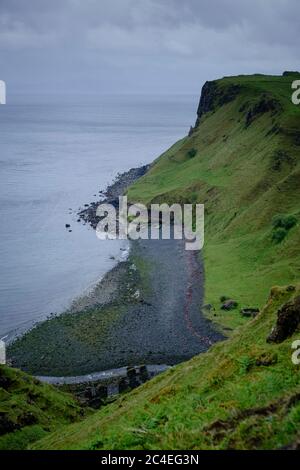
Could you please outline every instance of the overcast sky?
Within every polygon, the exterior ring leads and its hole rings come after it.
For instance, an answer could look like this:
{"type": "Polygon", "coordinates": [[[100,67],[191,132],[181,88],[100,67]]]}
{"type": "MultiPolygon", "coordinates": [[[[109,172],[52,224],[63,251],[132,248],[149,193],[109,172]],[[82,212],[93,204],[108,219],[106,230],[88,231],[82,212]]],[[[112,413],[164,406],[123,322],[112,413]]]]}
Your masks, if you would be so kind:
{"type": "Polygon", "coordinates": [[[199,93],[204,81],[228,75],[257,72],[279,74],[283,71],[300,69],[300,49],[299,42],[300,20],[300,0],[0,0],[0,79],[6,80],[8,91],[15,92],[63,93],[67,92],[132,93],[199,93]]]}

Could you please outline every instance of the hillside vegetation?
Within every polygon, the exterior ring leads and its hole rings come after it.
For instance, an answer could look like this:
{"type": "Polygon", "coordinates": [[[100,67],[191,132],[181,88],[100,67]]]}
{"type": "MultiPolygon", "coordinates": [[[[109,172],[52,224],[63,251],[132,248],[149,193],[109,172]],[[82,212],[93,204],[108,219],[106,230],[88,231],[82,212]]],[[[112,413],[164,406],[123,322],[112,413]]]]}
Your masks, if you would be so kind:
{"type": "Polygon", "coordinates": [[[28,444],[42,437],[47,433],[64,424],[73,422],[81,418],[83,414],[80,406],[71,395],[60,392],[53,387],[41,383],[34,378],[18,370],[1,365],[0,368],[0,450],[7,449],[13,450],[26,448],[28,444]]]}
{"type": "Polygon", "coordinates": [[[222,325],[232,327],[245,322],[237,310],[225,313],[220,310],[220,296],[234,298],[241,307],[263,307],[271,285],[294,282],[300,279],[300,207],[300,107],[293,104],[291,100],[292,91],[291,84],[300,75],[284,73],[284,76],[267,76],[259,75],[230,77],[206,83],[203,88],[195,127],[189,136],[179,141],[153,163],[149,172],[129,189],[128,197],[133,202],[205,203],[205,245],[204,252],[206,280],[205,284],[206,302],[215,306],[208,315],[222,325]],[[294,225],[277,226],[273,219],[279,215],[294,221],[294,225]]]}
{"type": "MultiPolygon", "coordinates": [[[[291,359],[292,351],[291,346],[293,339],[299,339],[299,331],[280,343],[267,343],[267,338],[276,322],[278,308],[290,300],[294,307],[296,298],[299,304],[300,285],[296,288],[273,288],[266,306],[257,317],[235,331],[229,340],[216,344],[211,350],[173,368],[128,394],[81,422],[65,427],[37,442],[32,448],[39,449],[222,449],[252,449],[299,448],[300,398],[299,365],[294,365],[291,359]]],[[[298,322],[300,316],[298,304],[298,322]]]]}

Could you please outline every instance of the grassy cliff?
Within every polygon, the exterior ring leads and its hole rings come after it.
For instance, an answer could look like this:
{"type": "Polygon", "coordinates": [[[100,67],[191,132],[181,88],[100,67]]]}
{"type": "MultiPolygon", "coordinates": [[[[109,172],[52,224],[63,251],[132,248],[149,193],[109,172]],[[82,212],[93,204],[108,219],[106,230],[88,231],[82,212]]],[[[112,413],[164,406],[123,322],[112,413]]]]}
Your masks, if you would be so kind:
{"type": "Polygon", "coordinates": [[[291,85],[297,74],[284,74],[284,76],[267,76],[259,75],[230,77],[206,83],[202,91],[196,124],[189,136],[182,139],[156,160],[147,174],[131,187],[128,193],[129,199],[134,202],[192,202],[205,203],[205,246],[204,250],[206,283],[206,301],[214,306],[216,310],[210,312],[210,317],[225,326],[237,326],[245,320],[235,311],[221,314],[219,297],[224,296],[234,298],[241,307],[263,307],[270,287],[275,284],[286,284],[300,279],[300,232],[299,228],[300,214],[300,106],[292,105],[291,96],[292,92],[291,85]],[[286,220],[295,220],[293,226],[282,227],[286,220]],[[273,221],[277,215],[282,216],[283,223],[273,221]]]}

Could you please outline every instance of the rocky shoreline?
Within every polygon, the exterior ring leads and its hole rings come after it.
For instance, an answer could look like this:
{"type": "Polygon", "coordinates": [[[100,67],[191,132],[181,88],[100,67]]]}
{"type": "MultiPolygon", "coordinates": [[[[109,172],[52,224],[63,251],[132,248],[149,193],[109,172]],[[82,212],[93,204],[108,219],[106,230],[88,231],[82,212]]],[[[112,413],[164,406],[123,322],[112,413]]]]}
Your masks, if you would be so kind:
{"type": "Polygon", "coordinates": [[[87,406],[95,408],[104,405],[118,395],[136,388],[161,373],[169,369],[168,365],[140,365],[142,366],[124,367],[81,376],[71,377],[52,377],[36,376],[37,379],[44,383],[50,384],[60,388],[64,391],[71,393],[76,397],[83,406],[87,406]]]}
{"type": "Polygon", "coordinates": [[[184,240],[139,240],[131,243],[131,250],[128,260],[120,263],[104,277],[95,294],[81,299],[73,309],[38,324],[8,347],[8,355],[13,365],[34,375],[43,376],[78,376],[120,367],[133,367],[138,364],[164,364],[173,365],[189,359],[195,355],[205,351],[215,342],[224,338],[201,313],[203,301],[203,268],[197,252],[187,252],[184,248],[184,240]]]}
{"type": "MultiPolygon", "coordinates": [[[[213,343],[224,338],[221,334],[214,330],[213,325],[200,313],[203,302],[203,267],[198,252],[187,252],[184,248],[184,240],[140,240],[130,243],[130,253],[110,271],[104,277],[91,293],[80,297],[74,301],[70,309],[62,314],[52,316],[37,325],[14,342],[8,348],[8,356],[13,365],[37,376],[70,377],[94,374],[97,371],[120,368],[137,368],[136,364],[145,364],[149,366],[157,364],[173,365],[189,359],[198,353],[206,351],[213,343]]],[[[101,201],[92,203],[79,211],[80,219],[95,228],[98,222],[96,208],[100,202],[112,203],[117,207],[118,199],[135,180],[145,174],[149,166],[139,167],[122,174],[103,192],[101,201]]],[[[103,377],[98,380],[101,393],[105,393],[101,387],[115,386],[124,380],[121,375],[117,380],[114,376],[109,384],[103,377]]],[[[68,384],[64,386],[81,387],[78,383],[68,384]]]]}
{"type": "Polygon", "coordinates": [[[80,209],[77,215],[79,217],[78,221],[83,221],[89,224],[92,228],[96,229],[98,223],[100,219],[96,214],[97,208],[100,203],[105,204],[103,203],[111,204],[117,208],[119,204],[119,196],[124,195],[129,186],[133,184],[136,180],[146,174],[151,165],[145,165],[137,168],[133,168],[126,172],[118,174],[112,184],[107,187],[105,191],[100,191],[99,194],[101,196],[101,200],[92,202],[86,205],[85,209],[80,209]]]}

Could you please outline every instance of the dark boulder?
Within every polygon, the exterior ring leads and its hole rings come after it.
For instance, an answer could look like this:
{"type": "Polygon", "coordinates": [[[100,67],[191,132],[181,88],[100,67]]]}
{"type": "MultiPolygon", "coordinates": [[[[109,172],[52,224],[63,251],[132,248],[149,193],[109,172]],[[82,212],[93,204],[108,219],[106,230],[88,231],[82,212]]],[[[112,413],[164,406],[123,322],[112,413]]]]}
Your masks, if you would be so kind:
{"type": "Polygon", "coordinates": [[[9,417],[9,413],[7,412],[1,411],[0,414],[0,436],[14,431],[20,428],[20,425],[16,423],[9,417]]]}
{"type": "Polygon", "coordinates": [[[227,311],[229,311],[237,308],[238,304],[235,300],[231,299],[229,299],[222,304],[221,309],[227,311]]]}
{"type": "Polygon", "coordinates": [[[214,308],[212,304],[205,304],[203,307],[204,310],[209,311],[214,310],[214,308]]]}
{"type": "Polygon", "coordinates": [[[189,138],[193,133],[194,131],[194,127],[190,126],[190,129],[188,134],[189,138]]]}
{"type": "Polygon", "coordinates": [[[257,316],[259,312],[259,309],[257,308],[242,308],[241,311],[240,310],[242,316],[247,317],[253,317],[253,318],[257,316]]]}
{"type": "Polygon", "coordinates": [[[120,394],[126,392],[130,390],[129,384],[127,379],[126,378],[122,378],[119,383],[119,392],[120,394]]]}
{"type": "Polygon", "coordinates": [[[256,366],[270,366],[275,364],[278,362],[278,358],[277,354],[269,351],[264,351],[256,358],[255,362],[256,366]]]}
{"type": "Polygon", "coordinates": [[[127,370],[127,375],[129,382],[129,387],[132,388],[136,388],[139,384],[139,383],[136,370],[134,367],[128,367],[127,370]]]}
{"type": "Polygon", "coordinates": [[[85,405],[83,406],[88,406],[95,409],[99,409],[104,403],[104,400],[108,397],[107,388],[105,385],[100,385],[90,384],[78,398],[81,404],[85,405]]]}
{"type": "Polygon", "coordinates": [[[277,321],[275,326],[272,330],[267,339],[267,343],[279,343],[283,342],[286,338],[290,337],[296,331],[300,324],[300,296],[297,296],[296,298],[290,301],[285,304],[278,310],[277,317],[277,321]]]}
{"type": "Polygon", "coordinates": [[[140,378],[142,383],[147,382],[145,381],[149,380],[149,374],[146,366],[145,365],[141,365],[143,366],[140,366],[139,370],[140,378]]]}

